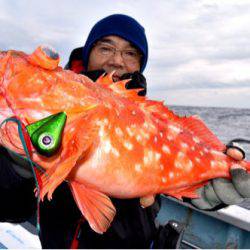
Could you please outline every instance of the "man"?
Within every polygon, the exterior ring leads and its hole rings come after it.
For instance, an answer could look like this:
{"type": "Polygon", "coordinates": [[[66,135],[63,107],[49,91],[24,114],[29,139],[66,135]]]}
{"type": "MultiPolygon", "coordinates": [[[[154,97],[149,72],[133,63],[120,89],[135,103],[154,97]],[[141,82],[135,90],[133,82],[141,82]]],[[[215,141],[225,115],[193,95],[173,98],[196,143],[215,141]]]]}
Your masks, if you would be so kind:
{"type": "MultiPolygon", "coordinates": [[[[92,231],[86,222],[81,221],[81,215],[73,199],[70,190],[65,182],[56,189],[53,195],[53,200],[50,202],[46,200],[40,204],[40,221],[41,231],[40,238],[43,248],[69,248],[73,242],[73,247],[79,246],[81,248],[149,248],[157,232],[154,220],[159,209],[159,199],[154,203],[154,197],[145,197],[142,199],[131,199],[127,200],[111,199],[118,211],[109,229],[105,234],[100,235],[92,231]],[[147,208],[142,208],[142,205],[147,208]]],[[[72,52],[67,68],[79,73],[85,74],[94,80],[105,72],[109,73],[115,71],[113,77],[115,81],[122,79],[131,78],[131,81],[127,83],[126,88],[142,88],[140,95],[146,95],[146,81],[142,73],[147,63],[148,51],[147,41],[143,27],[136,21],[130,17],[123,15],[113,15],[105,18],[98,22],[92,29],[88,37],[84,47],[76,49],[72,52]]],[[[35,199],[33,193],[33,181],[17,174],[13,167],[15,165],[3,148],[0,160],[0,194],[5,200],[4,205],[0,207],[0,220],[15,222],[24,220],[30,216],[35,209],[35,199]],[[26,203],[21,203],[21,200],[26,196],[26,203]],[[19,210],[12,209],[18,205],[19,210]]],[[[190,201],[202,209],[211,209],[227,202],[222,195],[217,196],[216,202],[203,194],[202,206],[194,200],[190,201]],[[203,202],[207,202],[210,206],[204,206],[203,202]]],[[[230,145],[228,154],[239,154],[233,157],[243,158],[240,149],[235,148],[235,145],[230,145]]],[[[233,179],[239,179],[241,184],[242,176],[248,177],[243,170],[236,170],[241,172],[236,174],[232,169],[233,179]]],[[[230,192],[237,192],[237,186],[234,181],[229,183],[231,186],[230,192]]],[[[210,190],[215,190],[216,183],[212,183],[210,190]]],[[[250,179],[246,185],[250,186],[250,179]]],[[[220,191],[221,186],[217,187],[220,191]]]]}
{"type": "MultiPolygon", "coordinates": [[[[134,20],[127,16],[121,15],[113,15],[103,19],[96,24],[91,31],[84,47],[73,50],[68,64],[66,67],[78,73],[82,72],[86,75],[95,80],[104,72],[110,73],[115,70],[114,81],[127,78],[132,77],[132,81],[128,83],[127,88],[135,87],[144,88],[144,91],[138,94],[146,95],[146,80],[142,74],[147,62],[148,51],[147,40],[143,28],[134,20]],[[133,52],[133,47],[139,51],[132,53],[136,60],[131,63],[127,62],[124,58],[124,52],[129,51],[133,52]],[[122,53],[116,53],[120,51],[122,53]]],[[[223,179],[216,179],[213,183],[216,189],[226,192],[225,198],[221,198],[226,205],[237,203],[243,198],[234,192],[234,185],[223,179]],[[229,188],[229,194],[226,193],[229,188]]],[[[245,157],[245,153],[239,145],[235,143],[229,143],[228,146],[227,154],[237,160],[241,160],[245,157]]],[[[217,199],[213,204],[210,204],[205,200],[196,199],[191,201],[194,204],[201,209],[212,209],[220,203],[217,199]]],[[[243,170],[232,170],[233,176],[237,175],[241,175],[243,170]]],[[[153,203],[153,198],[144,199],[145,205],[153,203]]],[[[234,177],[234,182],[237,186],[236,178],[238,182],[238,177],[234,177]]],[[[203,194],[203,188],[199,191],[203,194]]]]}

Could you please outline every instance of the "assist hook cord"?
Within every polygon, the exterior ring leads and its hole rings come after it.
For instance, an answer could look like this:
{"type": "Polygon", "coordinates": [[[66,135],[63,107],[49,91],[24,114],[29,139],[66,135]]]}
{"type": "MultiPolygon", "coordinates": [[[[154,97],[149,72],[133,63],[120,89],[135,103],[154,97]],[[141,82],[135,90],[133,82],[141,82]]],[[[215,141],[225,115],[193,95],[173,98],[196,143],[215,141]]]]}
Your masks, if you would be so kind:
{"type": "MultiPolygon", "coordinates": [[[[40,234],[40,218],[39,214],[40,214],[39,210],[40,196],[40,188],[39,183],[36,172],[34,167],[35,167],[40,171],[44,172],[44,171],[41,167],[31,160],[30,154],[28,149],[23,130],[21,121],[17,118],[15,117],[11,117],[6,119],[0,124],[0,129],[5,123],[9,122],[13,122],[16,123],[18,127],[18,131],[21,142],[26,155],[26,158],[30,164],[33,176],[34,176],[36,189],[37,201],[37,221],[36,226],[38,234],[40,234]]],[[[7,150],[9,150],[16,155],[20,157],[24,158],[17,153],[9,149],[7,150]]]]}

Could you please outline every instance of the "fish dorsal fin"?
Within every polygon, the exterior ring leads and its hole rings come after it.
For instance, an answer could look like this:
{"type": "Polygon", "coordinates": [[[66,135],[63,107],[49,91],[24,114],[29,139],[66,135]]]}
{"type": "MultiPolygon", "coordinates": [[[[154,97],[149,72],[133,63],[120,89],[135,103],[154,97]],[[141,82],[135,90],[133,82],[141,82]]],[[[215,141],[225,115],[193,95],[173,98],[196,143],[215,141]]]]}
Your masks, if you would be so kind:
{"type": "Polygon", "coordinates": [[[198,116],[193,116],[189,117],[182,117],[180,121],[181,125],[186,128],[193,133],[193,136],[197,137],[200,141],[205,143],[206,145],[211,147],[216,150],[223,151],[225,150],[225,146],[216,136],[205,124],[198,116]]]}
{"type": "Polygon", "coordinates": [[[114,83],[113,78],[112,79],[114,72],[113,72],[109,74],[104,73],[94,82],[97,83],[105,87],[107,87],[112,84],[114,83]]]}
{"type": "Polygon", "coordinates": [[[121,96],[125,97],[130,100],[138,103],[141,109],[150,112],[155,118],[159,119],[164,122],[170,120],[177,123],[181,126],[186,129],[196,137],[202,142],[214,149],[222,151],[226,148],[224,145],[210,130],[199,117],[195,116],[185,117],[181,117],[177,115],[172,111],[167,108],[163,103],[164,102],[156,101],[146,100],[146,97],[138,96],[138,92],[142,89],[129,89],[131,90],[126,89],[125,84],[130,80],[124,80],[117,82],[113,82],[112,75],[114,74],[112,73],[106,75],[102,75],[96,82],[110,89],[121,96]]]}
{"type": "Polygon", "coordinates": [[[225,149],[225,145],[219,140],[198,116],[182,117],[179,116],[165,106],[164,106],[163,102],[155,101],[148,101],[148,100],[139,104],[144,109],[150,112],[155,118],[159,119],[164,122],[171,121],[175,122],[177,125],[183,128],[188,130],[194,136],[198,138],[200,142],[202,142],[216,150],[222,151],[225,149]]]}
{"type": "Polygon", "coordinates": [[[145,97],[141,96],[138,95],[138,92],[142,90],[141,88],[135,89],[126,89],[125,84],[131,80],[131,79],[122,80],[117,82],[114,82],[112,77],[114,73],[115,72],[113,72],[109,74],[105,74],[99,77],[96,81],[96,82],[104,87],[109,89],[113,91],[115,93],[132,101],[138,101],[136,102],[144,101],[145,99],[145,97]]]}
{"type": "Polygon", "coordinates": [[[113,205],[109,197],[102,193],[96,190],[89,188],[82,184],[78,183],[74,181],[70,183],[72,193],[77,204],[80,210],[88,222],[91,228],[96,232],[101,234],[107,231],[116,213],[115,207],[113,205]]]}
{"type": "Polygon", "coordinates": [[[123,97],[125,97],[130,100],[138,102],[146,100],[144,96],[139,96],[138,93],[139,92],[144,89],[126,89],[125,84],[129,81],[131,80],[121,80],[123,81],[116,82],[109,86],[109,89],[111,89],[116,93],[123,97]]]}

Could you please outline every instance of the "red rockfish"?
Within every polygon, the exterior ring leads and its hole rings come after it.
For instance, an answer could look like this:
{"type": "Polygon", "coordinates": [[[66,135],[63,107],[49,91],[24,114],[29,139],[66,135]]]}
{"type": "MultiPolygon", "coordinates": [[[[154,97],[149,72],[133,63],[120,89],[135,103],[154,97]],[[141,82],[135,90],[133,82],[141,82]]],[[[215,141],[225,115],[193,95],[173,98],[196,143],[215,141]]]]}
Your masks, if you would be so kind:
{"type": "MultiPolygon", "coordinates": [[[[172,112],[161,102],[148,100],[144,97],[137,95],[139,89],[127,90],[125,86],[127,80],[113,83],[111,74],[100,77],[94,84],[89,78],[58,67],[59,57],[55,52],[45,47],[39,47],[30,55],[16,51],[0,52],[0,123],[7,118],[15,116],[21,121],[24,127],[51,115],[64,111],[68,117],[62,135],[62,142],[58,151],[50,157],[39,154],[31,144],[31,159],[46,171],[41,176],[42,182],[40,196],[42,200],[46,194],[50,200],[53,192],[63,181],[67,181],[70,186],[76,202],[83,215],[95,232],[102,233],[107,230],[115,215],[115,209],[109,197],[114,197],[123,199],[163,194],[178,198],[187,197],[193,198],[197,197],[196,190],[207,183],[211,179],[219,177],[230,178],[229,169],[237,162],[224,154],[225,146],[206,126],[197,116],[180,117],[172,112]]],[[[16,123],[8,122],[1,126],[0,142],[2,146],[17,153],[26,158],[19,136],[16,123]]],[[[250,163],[246,161],[240,161],[240,166],[250,171],[250,163]]]]}

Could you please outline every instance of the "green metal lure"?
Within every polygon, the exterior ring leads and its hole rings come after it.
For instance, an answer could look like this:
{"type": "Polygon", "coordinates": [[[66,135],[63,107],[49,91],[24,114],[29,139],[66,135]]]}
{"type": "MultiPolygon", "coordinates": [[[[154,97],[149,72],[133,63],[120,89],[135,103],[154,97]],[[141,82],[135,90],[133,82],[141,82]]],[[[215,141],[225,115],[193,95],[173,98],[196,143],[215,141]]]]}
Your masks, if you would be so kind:
{"type": "Polygon", "coordinates": [[[62,137],[63,130],[66,122],[67,116],[65,112],[61,112],[56,114],[55,114],[38,121],[27,126],[26,125],[26,129],[30,137],[32,143],[35,148],[40,154],[48,157],[51,156],[57,152],[61,145],[62,137]]]}

